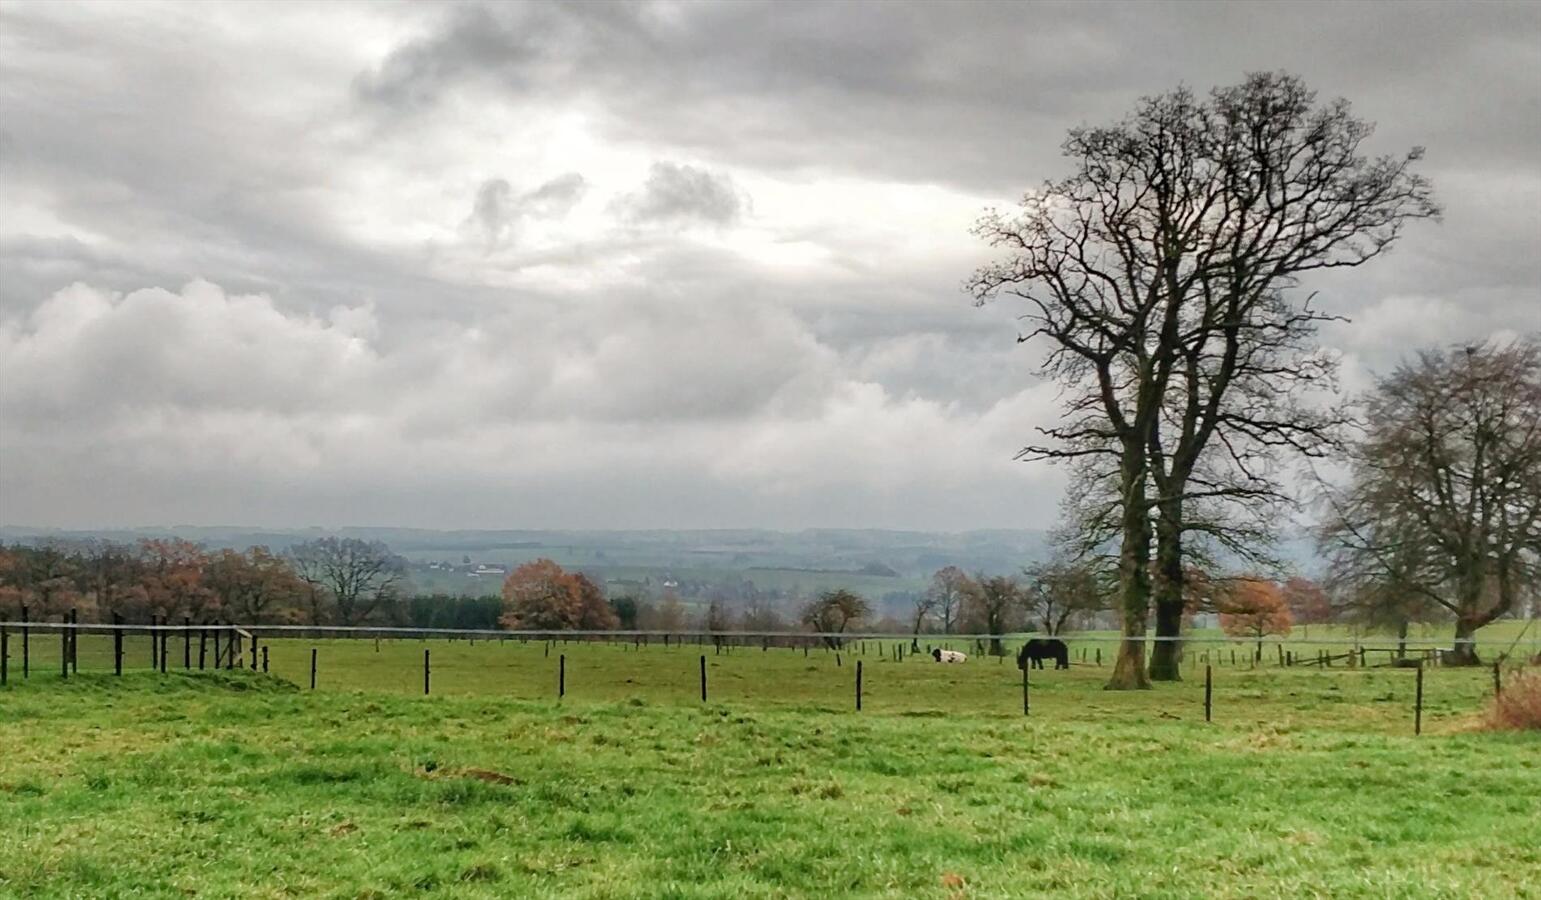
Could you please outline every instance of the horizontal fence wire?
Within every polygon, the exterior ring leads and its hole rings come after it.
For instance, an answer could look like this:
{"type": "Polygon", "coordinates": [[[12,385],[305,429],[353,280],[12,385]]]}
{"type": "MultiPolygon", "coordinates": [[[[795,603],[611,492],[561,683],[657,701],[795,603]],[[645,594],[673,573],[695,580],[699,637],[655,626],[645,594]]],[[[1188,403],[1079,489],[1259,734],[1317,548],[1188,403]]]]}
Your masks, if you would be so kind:
{"type": "Polygon", "coordinates": [[[1480,641],[1491,646],[1505,643],[1502,638],[1423,638],[1378,634],[1345,635],[1326,638],[1265,637],[1200,634],[1165,636],[1151,634],[1126,636],[1087,632],[1049,634],[1042,632],[978,633],[822,632],[779,630],[760,631],[537,629],[468,629],[383,626],[300,625],[290,624],[136,624],[47,622],[33,621],[0,621],[0,628],[48,631],[70,630],[101,633],[118,631],[149,632],[195,632],[215,629],[276,637],[291,634],[302,636],[533,638],[553,640],[579,638],[631,639],[646,638],[716,641],[754,639],[840,641],[881,640],[931,642],[963,641],[976,642],[1018,642],[1035,639],[1056,639],[1068,642],[1118,644],[1128,641],[1219,644],[1280,644],[1286,646],[1334,646],[1387,643],[1414,648],[1444,649],[1480,641]]]}

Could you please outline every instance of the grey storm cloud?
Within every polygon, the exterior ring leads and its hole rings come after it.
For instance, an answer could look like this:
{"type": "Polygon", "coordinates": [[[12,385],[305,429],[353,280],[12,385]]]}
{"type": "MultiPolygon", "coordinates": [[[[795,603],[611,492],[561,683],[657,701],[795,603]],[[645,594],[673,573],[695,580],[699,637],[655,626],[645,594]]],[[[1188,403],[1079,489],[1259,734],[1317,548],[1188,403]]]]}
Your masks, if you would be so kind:
{"type": "Polygon", "coordinates": [[[647,180],[638,192],[619,199],[618,208],[627,220],[636,223],[698,221],[720,225],[732,224],[739,219],[749,205],[749,198],[737,188],[730,177],[691,166],[665,162],[655,162],[651,167],[647,180]]]}
{"type": "Polygon", "coordinates": [[[280,4],[255,19],[242,4],[0,4],[0,522],[67,525],[202,522],[608,527],[872,525],[931,528],[1051,525],[1060,475],[1010,460],[1056,406],[1053,388],[1033,378],[1036,348],[1019,346],[1010,305],[971,309],[958,284],[989,254],[967,235],[973,217],[1067,171],[1058,148],[1067,128],[1121,117],[1143,93],[1234,83],[1250,70],[1285,68],[1379,124],[1370,149],[1391,154],[1422,144],[1445,220],[1411,228],[1392,254],[1365,268],[1312,279],[1322,307],[1353,319],[1323,332],[1357,385],[1416,346],[1541,328],[1541,11],[1538,3],[1297,5],[1272,3],[746,3],[280,4]]]}
{"type": "Polygon", "coordinates": [[[589,186],[581,174],[572,172],[555,178],[524,194],[516,194],[508,181],[501,178],[488,179],[477,190],[468,223],[475,226],[489,247],[501,245],[509,239],[519,220],[526,217],[547,218],[564,216],[583,196],[589,186]]]}

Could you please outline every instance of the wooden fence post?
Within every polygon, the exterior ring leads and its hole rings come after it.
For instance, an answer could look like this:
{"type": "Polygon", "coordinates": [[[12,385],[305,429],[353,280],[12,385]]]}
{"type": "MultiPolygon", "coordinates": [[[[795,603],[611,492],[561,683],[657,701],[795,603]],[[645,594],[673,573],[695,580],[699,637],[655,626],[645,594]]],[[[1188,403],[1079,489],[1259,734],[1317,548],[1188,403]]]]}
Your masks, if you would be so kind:
{"type": "MultiPolygon", "coordinates": [[[[78,637],[79,633],[78,629],[71,629],[70,646],[70,652],[69,652],[71,672],[78,675],[78,637]]],[[[70,611],[70,621],[72,625],[78,625],[78,610],[73,607],[70,611]]]]}
{"type": "Polygon", "coordinates": [[[316,689],[317,677],[317,648],[312,647],[310,658],[310,688],[312,691],[316,689]]]}
{"type": "Polygon", "coordinates": [[[0,685],[6,684],[8,680],[9,634],[3,626],[0,626],[0,685]]]}
{"type": "Polygon", "coordinates": [[[214,655],[214,669],[222,668],[223,660],[221,638],[222,629],[216,626],[213,633],[214,655]]]}
{"type": "Polygon", "coordinates": [[[430,693],[430,649],[425,648],[423,659],[423,687],[425,696],[430,693]]]}
{"type": "Polygon", "coordinates": [[[1500,662],[1495,661],[1493,665],[1493,682],[1495,699],[1501,697],[1502,693],[1501,675],[1500,662]]]}
{"type": "Polygon", "coordinates": [[[250,666],[252,671],[257,671],[258,663],[258,638],[255,632],[251,635],[250,654],[250,666]]]}
{"type": "Polygon", "coordinates": [[[565,697],[565,654],[559,654],[559,700],[565,697]]]}
{"type": "Polygon", "coordinates": [[[263,644],[262,649],[262,672],[266,675],[269,671],[269,659],[268,646],[263,644]]]}
{"type": "Polygon", "coordinates": [[[1205,721],[1210,723],[1212,712],[1212,667],[1206,664],[1205,693],[1204,697],[1205,717],[1205,721]]]}
{"type": "Polygon", "coordinates": [[[200,626],[200,635],[198,661],[198,669],[201,671],[205,669],[207,648],[208,630],[206,627],[200,626]]]}
{"type": "Polygon", "coordinates": [[[700,684],[700,696],[703,703],[707,703],[707,666],[706,657],[703,653],[699,658],[700,684]]]}
{"type": "Polygon", "coordinates": [[[1416,677],[1415,700],[1415,735],[1421,735],[1421,717],[1423,697],[1424,671],[1424,667],[1421,663],[1417,666],[1416,677]]]}
{"type": "Polygon", "coordinates": [[[184,629],[183,633],[184,641],[184,670],[191,670],[191,620],[189,616],[184,616],[184,629]]]}
{"type": "Polygon", "coordinates": [[[22,667],[24,679],[28,679],[30,675],[30,629],[28,625],[29,617],[29,608],[23,604],[21,608],[22,634],[22,667]]]}
{"type": "MultiPolygon", "coordinates": [[[[69,651],[70,635],[71,631],[68,627],[61,627],[60,635],[61,637],[61,677],[67,681],[69,674],[69,669],[70,655],[69,651]]],[[[68,615],[61,616],[63,626],[68,626],[68,615]]]]}
{"type": "Polygon", "coordinates": [[[859,658],[856,663],[855,697],[856,703],[856,711],[860,712],[862,708],[863,670],[863,663],[859,658]]]}
{"type": "Polygon", "coordinates": [[[122,672],[123,652],[123,630],[121,626],[122,618],[116,611],[113,615],[114,630],[113,634],[114,646],[114,661],[115,675],[121,676],[122,672]]]}

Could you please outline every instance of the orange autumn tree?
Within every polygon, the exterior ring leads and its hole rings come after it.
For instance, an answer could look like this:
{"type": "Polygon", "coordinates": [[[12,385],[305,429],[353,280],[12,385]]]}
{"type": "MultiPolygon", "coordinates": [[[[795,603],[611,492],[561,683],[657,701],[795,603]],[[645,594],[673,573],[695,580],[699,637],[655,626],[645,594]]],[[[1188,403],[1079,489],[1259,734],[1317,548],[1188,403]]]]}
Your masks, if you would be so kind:
{"type": "Polygon", "coordinates": [[[1292,619],[1283,591],[1274,582],[1262,579],[1245,578],[1233,581],[1217,593],[1215,600],[1222,629],[1230,636],[1253,638],[1256,642],[1256,658],[1261,659],[1262,638],[1268,635],[1286,635],[1291,631],[1292,619]]]}
{"type": "Polygon", "coordinates": [[[601,589],[582,573],[568,573],[552,560],[543,558],[519,566],[506,579],[503,588],[503,612],[498,622],[507,628],[529,630],[607,630],[615,628],[618,620],[604,598],[601,589]]]}
{"type": "Polygon", "coordinates": [[[263,546],[254,546],[243,552],[231,549],[224,549],[211,556],[204,572],[204,582],[217,598],[219,608],[237,621],[251,624],[280,623],[298,623],[304,620],[308,586],[297,574],[286,559],[263,546]]]}
{"type": "Polygon", "coordinates": [[[173,539],[142,539],[139,546],[142,569],[140,584],[151,613],[169,618],[187,617],[197,621],[205,621],[219,614],[219,598],[205,582],[205,572],[210,558],[202,547],[191,541],[173,539]]]}

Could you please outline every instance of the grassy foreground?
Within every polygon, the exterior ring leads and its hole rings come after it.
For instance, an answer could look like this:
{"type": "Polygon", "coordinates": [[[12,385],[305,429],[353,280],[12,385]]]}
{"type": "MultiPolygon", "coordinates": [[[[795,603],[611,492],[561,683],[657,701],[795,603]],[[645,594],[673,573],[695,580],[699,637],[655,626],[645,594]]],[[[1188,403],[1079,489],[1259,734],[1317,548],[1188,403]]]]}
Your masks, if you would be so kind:
{"type": "MultiPolygon", "coordinates": [[[[760,896],[1541,897],[1541,737],[1472,731],[1490,673],[1440,670],[1428,678],[1434,704],[1421,739],[1409,733],[1409,671],[1229,672],[1222,717],[1206,725],[1190,684],[1136,694],[1104,694],[1096,670],[1045,674],[1024,720],[1011,667],[888,664],[889,696],[856,715],[840,692],[801,698],[768,684],[706,704],[689,701],[687,655],[639,652],[625,662],[685,670],[681,685],[608,697],[593,678],[589,698],[529,699],[452,690],[426,698],[388,691],[301,690],[278,677],[248,673],[86,674],[66,682],[42,672],[0,691],[0,893],[9,896],[390,897],[414,892],[437,896],[718,897],[760,896]]],[[[797,673],[791,652],[772,668],[773,651],[732,656],[768,683],[797,673]]],[[[575,657],[595,673],[600,656],[575,657]]]]}

